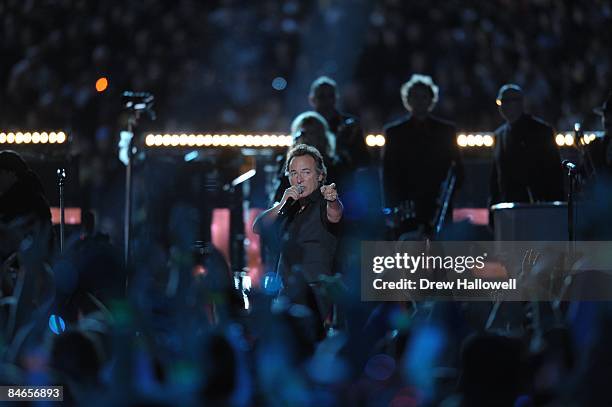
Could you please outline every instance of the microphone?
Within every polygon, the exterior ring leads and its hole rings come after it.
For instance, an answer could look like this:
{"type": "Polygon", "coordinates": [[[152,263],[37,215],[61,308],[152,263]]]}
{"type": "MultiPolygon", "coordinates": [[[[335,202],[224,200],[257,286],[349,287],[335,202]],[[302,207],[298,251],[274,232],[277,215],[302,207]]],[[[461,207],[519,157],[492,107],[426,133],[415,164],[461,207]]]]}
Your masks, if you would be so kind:
{"type": "MultiPolygon", "coordinates": [[[[291,197],[289,197],[284,204],[283,204],[278,213],[278,216],[286,216],[290,209],[294,207],[298,201],[295,200],[291,197]]],[[[304,188],[301,184],[297,186],[298,190],[298,194],[302,194],[304,190],[304,188]]]]}
{"type": "Polygon", "coordinates": [[[570,172],[575,172],[577,168],[576,164],[575,164],[568,160],[563,160],[562,162],[562,166],[570,172]]]}

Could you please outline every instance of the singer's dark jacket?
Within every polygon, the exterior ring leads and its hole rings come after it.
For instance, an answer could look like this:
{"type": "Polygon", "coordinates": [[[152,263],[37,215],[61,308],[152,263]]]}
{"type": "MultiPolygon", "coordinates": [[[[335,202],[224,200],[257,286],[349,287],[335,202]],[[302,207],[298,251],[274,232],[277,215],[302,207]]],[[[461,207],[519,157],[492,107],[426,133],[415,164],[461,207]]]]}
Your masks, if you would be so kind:
{"type": "Polygon", "coordinates": [[[530,115],[525,114],[513,123],[505,123],[495,131],[496,138],[495,142],[494,159],[490,183],[490,203],[495,204],[501,202],[530,202],[563,200],[563,174],[559,151],[554,140],[554,131],[548,124],[530,115]]]}
{"type": "Polygon", "coordinates": [[[383,158],[383,183],[385,206],[390,207],[398,206],[402,201],[415,201],[418,223],[426,224],[430,223],[435,215],[440,188],[446,177],[452,162],[456,163],[457,186],[461,183],[463,172],[462,160],[456,142],[455,127],[450,123],[429,115],[425,120],[419,121],[412,117],[407,117],[387,125],[384,131],[386,140],[383,158]]]}
{"type": "Polygon", "coordinates": [[[327,218],[326,202],[318,188],[313,193],[291,207],[285,217],[278,218],[277,229],[280,245],[280,257],[278,263],[278,270],[284,281],[295,273],[301,274],[306,282],[311,283],[319,280],[319,274],[329,275],[332,271],[332,267],[337,243],[337,224],[330,223],[327,218]],[[300,203],[306,204],[303,210],[300,203]]]}

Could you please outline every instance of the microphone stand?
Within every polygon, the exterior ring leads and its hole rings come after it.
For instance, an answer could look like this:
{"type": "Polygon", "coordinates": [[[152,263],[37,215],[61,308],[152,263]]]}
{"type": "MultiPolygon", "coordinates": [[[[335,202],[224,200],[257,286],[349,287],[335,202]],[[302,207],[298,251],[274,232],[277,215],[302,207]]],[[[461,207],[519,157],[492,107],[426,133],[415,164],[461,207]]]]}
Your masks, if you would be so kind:
{"type": "Polygon", "coordinates": [[[129,140],[127,148],[127,160],[125,176],[125,191],[124,214],[124,262],[127,268],[128,264],[129,266],[131,246],[130,242],[131,236],[131,220],[132,198],[133,157],[134,155],[133,137],[133,131],[139,118],[140,111],[134,111],[134,114],[128,120],[128,131],[132,136],[129,140]]]}
{"type": "Polygon", "coordinates": [[[552,307],[556,317],[560,320],[560,308],[561,302],[567,290],[571,284],[572,280],[571,268],[575,259],[576,247],[575,222],[575,197],[577,176],[578,176],[577,166],[569,160],[564,160],[562,163],[563,168],[567,170],[567,174],[569,182],[568,191],[568,229],[569,251],[566,262],[567,274],[564,276],[561,289],[557,297],[552,303],[552,307]]]}
{"type": "Polygon", "coordinates": [[[128,120],[127,139],[120,142],[120,149],[119,158],[126,164],[125,183],[124,220],[124,263],[128,271],[128,276],[126,282],[126,289],[129,283],[130,277],[129,267],[131,258],[131,221],[132,203],[133,163],[136,152],[136,148],[134,144],[134,131],[140,118],[141,112],[146,112],[152,120],[155,120],[155,113],[153,109],[154,97],[151,93],[145,92],[138,92],[126,91],[122,93],[123,105],[130,113],[128,120]],[[121,148],[126,148],[125,155],[122,156],[121,148]]]}
{"type": "Polygon", "coordinates": [[[57,172],[57,181],[59,192],[60,219],[60,253],[63,253],[64,248],[65,236],[65,211],[64,190],[64,186],[66,178],[66,172],[64,168],[58,168],[56,174],[57,172]]]}
{"type": "Polygon", "coordinates": [[[571,251],[572,257],[575,247],[575,243],[576,239],[575,232],[575,197],[576,193],[577,170],[577,166],[573,163],[567,160],[563,161],[563,165],[567,172],[569,182],[568,195],[568,239],[571,243],[571,251]]]}

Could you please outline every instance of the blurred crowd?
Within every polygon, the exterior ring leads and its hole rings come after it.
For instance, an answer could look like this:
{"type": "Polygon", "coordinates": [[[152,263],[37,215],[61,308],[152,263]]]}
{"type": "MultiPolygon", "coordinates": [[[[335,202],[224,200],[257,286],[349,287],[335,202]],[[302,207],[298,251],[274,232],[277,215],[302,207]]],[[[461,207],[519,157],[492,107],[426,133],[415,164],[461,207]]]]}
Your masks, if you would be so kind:
{"type": "Polygon", "coordinates": [[[603,0],[576,3],[547,0],[515,1],[500,0],[467,6],[460,1],[404,2],[397,0],[348,2],[336,0],[304,2],[267,0],[258,3],[239,0],[161,2],[131,3],[112,1],[96,3],[78,0],[36,1],[8,0],[0,3],[2,63],[0,67],[0,126],[25,128],[62,127],[90,143],[96,138],[113,137],[121,124],[119,92],[127,89],[154,92],[159,119],[154,127],[163,130],[217,130],[286,131],[292,117],[307,105],[305,96],[301,104],[287,97],[307,93],[307,84],[322,73],[338,78],[346,111],[363,118],[365,130],[380,130],[385,122],[402,112],[398,88],[414,71],[430,74],[441,87],[440,115],[456,121],[460,128],[484,131],[496,128],[499,122],[494,105],[495,93],[501,84],[514,81],[525,89],[535,113],[563,130],[577,120],[596,127],[598,123],[590,111],[601,99],[601,89],[609,88],[612,8],[603,0]],[[351,20],[363,18],[365,24],[358,28],[362,36],[341,37],[351,20]],[[93,83],[103,75],[109,79],[109,89],[97,95],[93,83]],[[333,51],[307,49],[312,44],[322,48],[331,41],[321,36],[332,36],[333,51]],[[356,58],[344,60],[350,49],[356,58]]]}

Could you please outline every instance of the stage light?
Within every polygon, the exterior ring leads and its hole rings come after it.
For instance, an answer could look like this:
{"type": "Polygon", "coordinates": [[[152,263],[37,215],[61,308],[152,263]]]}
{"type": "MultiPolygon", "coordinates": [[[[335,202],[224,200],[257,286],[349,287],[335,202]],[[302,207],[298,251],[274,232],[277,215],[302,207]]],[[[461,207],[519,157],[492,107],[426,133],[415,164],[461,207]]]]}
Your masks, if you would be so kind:
{"type": "Polygon", "coordinates": [[[205,146],[209,146],[213,145],[213,136],[210,134],[206,134],[203,138],[204,147],[205,146]]]}
{"type": "Polygon", "coordinates": [[[457,145],[460,147],[466,147],[467,145],[467,139],[466,135],[462,133],[463,134],[459,134],[456,139],[457,145]]]}
{"type": "Polygon", "coordinates": [[[467,145],[471,147],[473,147],[475,144],[475,139],[473,134],[468,134],[467,137],[467,145]]]}
{"type": "Polygon", "coordinates": [[[18,144],[22,145],[41,144],[51,143],[54,144],[62,144],[67,141],[67,137],[66,133],[62,131],[49,133],[36,131],[20,131],[0,132],[0,144],[18,144]]]}
{"type": "Polygon", "coordinates": [[[223,147],[228,146],[229,144],[229,137],[227,134],[222,134],[219,138],[220,140],[219,144],[223,147]]]}
{"type": "Polygon", "coordinates": [[[95,86],[97,92],[102,92],[106,90],[108,86],[108,79],[105,77],[101,77],[96,81],[95,86]]]}
{"type": "Polygon", "coordinates": [[[179,145],[182,146],[186,146],[187,144],[188,137],[187,134],[181,134],[179,137],[179,145]]]}
{"type": "Polygon", "coordinates": [[[278,90],[276,91],[281,91],[285,89],[287,85],[287,81],[282,77],[277,77],[273,79],[272,84],[273,89],[278,90]]]}
{"type": "Polygon", "coordinates": [[[564,146],[565,144],[565,138],[563,134],[560,133],[556,135],[555,140],[556,144],[560,147],[564,146]]]}
{"type": "Polygon", "coordinates": [[[184,157],[184,161],[187,162],[193,161],[193,160],[197,159],[199,155],[198,151],[194,151],[187,153],[184,157]]]}
{"type": "Polygon", "coordinates": [[[366,137],[365,142],[367,146],[372,147],[380,147],[384,146],[386,141],[384,135],[380,134],[368,134],[366,137]]]}
{"type": "Polygon", "coordinates": [[[566,133],[564,138],[565,144],[565,145],[570,146],[574,144],[574,136],[570,133],[566,133]]]}
{"type": "Polygon", "coordinates": [[[484,142],[483,137],[481,134],[476,134],[474,137],[474,141],[475,145],[479,147],[483,146],[484,142]]]}
{"type": "Polygon", "coordinates": [[[187,145],[191,147],[196,145],[196,135],[194,134],[189,134],[188,138],[187,145]]]}
{"type": "Polygon", "coordinates": [[[61,144],[62,143],[64,143],[67,139],[67,137],[65,133],[60,131],[57,135],[57,142],[61,144]]]}
{"type": "Polygon", "coordinates": [[[493,146],[494,142],[494,140],[493,136],[486,134],[488,135],[484,135],[483,140],[483,142],[486,147],[490,147],[493,146]]]}
{"type": "Polygon", "coordinates": [[[162,138],[162,145],[165,146],[170,146],[171,142],[171,135],[167,134],[164,134],[162,138]]]}
{"type": "Polygon", "coordinates": [[[496,104],[497,106],[501,106],[502,104],[502,103],[501,99],[496,99],[496,104]]]}
{"type": "Polygon", "coordinates": [[[145,137],[145,145],[149,147],[153,146],[155,143],[155,136],[152,134],[150,134],[145,137]]]}

